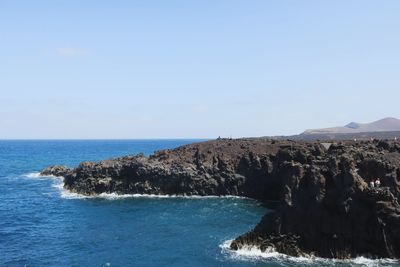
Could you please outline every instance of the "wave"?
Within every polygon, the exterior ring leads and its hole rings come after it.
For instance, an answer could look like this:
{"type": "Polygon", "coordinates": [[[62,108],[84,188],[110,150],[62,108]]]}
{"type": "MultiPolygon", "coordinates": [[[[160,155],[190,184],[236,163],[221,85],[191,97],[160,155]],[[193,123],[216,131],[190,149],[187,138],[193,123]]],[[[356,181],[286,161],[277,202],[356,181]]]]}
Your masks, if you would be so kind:
{"type": "Polygon", "coordinates": [[[54,178],[60,179],[64,177],[59,176],[49,175],[41,175],[41,173],[39,172],[28,172],[30,173],[26,173],[21,176],[23,176],[29,178],[41,179],[54,178]]]}
{"type": "Polygon", "coordinates": [[[91,197],[83,195],[76,193],[70,192],[70,191],[64,188],[64,184],[63,179],[59,179],[52,184],[52,187],[57,189],[59,191],[60,195],[61,198],[68,199],[84,199],[89,198],[91,197]]]}
{"type": "Polygon", "coordinates": [[[393,264],[400,264],[399,260],[389,259],[371,259],[363,257],[359,257],[352,259],[347,260],[333,259],[328,259],[316,257],[294,257],[283,254],[277,252],[273,249],[268,249],[263,252],[258,248],[254,246],[244,246],[243,248],[236,251],[230,249],[230,246],[233,240],[227,240],[220,245],[223,254],[227,255],[230,258],[235,260],[252,261],[259,261],[274,260],[278,262],[284,262],[297,264],[308,265],[312,264],[318,266],[331,266],[344,264],[342,265],[347,266],[365,266],[369,267],[376,266],[393,266],[393,264]]]}
{"type": "Polygon", "coordinates": [[[179,195],[167,195],[145,194],[127,194],[107,193],[103,193],[96,195],[85,195],[73,192],[63,188],[63,184],[54,185],[61,190],[61,197],[68,199],[105,199],[112,200],[132,198],[154,198],[158,199],[173,198],[197,199],[204,199],[229,198],[242,199],[246,199],[245,197],[233,196],[201,196],[195,195],[191,196],[179,195]]]}
{"type": "Polygon", "coordinates": [[[26,173],[21,176],[23,176],[29,178],[44,178],[41,174],[40,176],[40,172],[29,172],[31,173],[26,173]]]}

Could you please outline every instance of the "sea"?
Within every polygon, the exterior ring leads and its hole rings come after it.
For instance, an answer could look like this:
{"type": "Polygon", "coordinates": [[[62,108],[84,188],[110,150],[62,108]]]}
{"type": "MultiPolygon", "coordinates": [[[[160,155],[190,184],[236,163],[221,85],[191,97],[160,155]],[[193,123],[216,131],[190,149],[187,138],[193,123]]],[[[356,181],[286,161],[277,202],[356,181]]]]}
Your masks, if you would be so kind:
{"type": "Polygon", "coordinates": [[[252,229],[269,210],[260,203],[251,199],[235,197],[189,197],[103,194],[97,197],[87,197],[69,192],[62,188],[62,178],[40,176],[39,172],[47,166],[57,164],[73,167],[78,165],[81,161],[97,161],[114,157],[143,153],[148,155],[159,149],[169,149],[202,140],[2,140],[0,144],[0,266],[400,266],[397,261],[385,259],[375,260],[360,258],[349,261],[328,260],[316,258],[293,258],[271,251],[263,252],[251,247],[235,252],[229,250],[229,244],[235,237],[252,229]]]}

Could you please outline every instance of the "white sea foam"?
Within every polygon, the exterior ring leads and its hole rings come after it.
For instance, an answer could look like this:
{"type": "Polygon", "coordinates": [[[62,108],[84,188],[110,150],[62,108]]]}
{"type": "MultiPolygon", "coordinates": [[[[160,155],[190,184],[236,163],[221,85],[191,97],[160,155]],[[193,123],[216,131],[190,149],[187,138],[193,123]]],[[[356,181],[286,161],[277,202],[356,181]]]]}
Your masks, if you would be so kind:
{"type": "Polygon", "coordinates": [[[271,248],[263,252],[258,248],[254,246],[246,246],[236,251],[230,249],[230,246],[233,240],[228,240],[221,244],[220,247],[223,253],[228,255],[232,258],[238,260],[263,260],[268,259],[285,260],[289,260],[299,262],[310,262],[314,259],[303,257],[291,257],[277,252],[271,248]]]}
{"type": "Polygon", "coordinates": [[[59,191],[61,198],[70,199],[81,199],[88,198],[88,197],[83,195],[71,192],[63,187],[64,185],[63,178],[53,181],[55,182],[51,185],[59,191]]]}
{"type": "Polygon", "coordinates": [[[32,172],[28,173],[22,175],[25,177],[30,178],[45,178],[39,174],[41,173],[39,172],[32,172]]]}
{"type": "Polygon", "coordinates": [[[254,246],[246,246],[236,251],[230,249],[230,246],[233,240],[227,240],[220,245],[222,253],[235,260],[254,261],[261,261],[274,260],[280,262],[296,263],[308,265],[308,264],[312,263],[316,264],[320,266],[333,266],[337,264],[342,264],[346,266],[365,266],[369,267],[382,266],[391,266],[394,264],[398,265],[400,262],[396,260],[390,259],[380,259],[376,260],[363,257],[358,257],[354,259],[349,260],[327,259],[316,257],[293,257],[283,254],[277,252],[272,249],[268,249],[263,252],[258,248],[254,246]]]}
{"type": "Polygon", "coordinates": [[[29,173],[28,173],[21,175],[28,178],[39,179],[46,179],[51,178],[62,179],[63,177],[51,175],[41,175],[41,173],[39,172],[31,172],[29,173]]]}
{"type": "Polygon", "coordinates": [[[63,188],[63,184],[58,184],[55,186],[61,190],[61,197],[68,199],[94,199],[92,198],[103,199],[112,200],[132,198],[154,198],[158,199],[173,198],[199,199],[212,198],[239,198],[244,199],[244,197],[230,196],[197,196],[171,195],[167,195],[145,194],[128,194],[106,193],[102,193],[98,195],[89,195],[91,196],[76,193],[70,191],[63,188]]]}

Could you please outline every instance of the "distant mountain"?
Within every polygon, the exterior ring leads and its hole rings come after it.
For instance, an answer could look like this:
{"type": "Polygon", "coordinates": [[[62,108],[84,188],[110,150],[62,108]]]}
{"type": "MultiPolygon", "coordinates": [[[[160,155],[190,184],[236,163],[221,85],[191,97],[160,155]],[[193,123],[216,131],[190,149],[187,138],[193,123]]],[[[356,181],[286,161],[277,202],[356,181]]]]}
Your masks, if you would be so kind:
{"type": "Polygon", "coordinates": [[[346,125],[341,127],[337,127],[317,129],[310,129],[305,131],[300,135],[320,135],[351,134],[364,133],[389,132],[393,132],[400,131],[400,120],[395,118],[385,118],[383,119],[369,123],[360,123],[352,122],[346,125]]]}
{"type": "Polygon", "coordinates": [[[340,127],[336,127],[317,129],[313,129],[307,130],[301,134],[289,136],[271,136],[266,138],[278,139],[277,140],[285,139],[309,141],[314,141],[321,140],[319,141],[348,140],[352,140],[356,139],[358,140],[381,139],[398,139],[400,142],[400,120],[395,118],[386,118],[370,123],[360,123],[352,122],[344,126],[340,127]]]}

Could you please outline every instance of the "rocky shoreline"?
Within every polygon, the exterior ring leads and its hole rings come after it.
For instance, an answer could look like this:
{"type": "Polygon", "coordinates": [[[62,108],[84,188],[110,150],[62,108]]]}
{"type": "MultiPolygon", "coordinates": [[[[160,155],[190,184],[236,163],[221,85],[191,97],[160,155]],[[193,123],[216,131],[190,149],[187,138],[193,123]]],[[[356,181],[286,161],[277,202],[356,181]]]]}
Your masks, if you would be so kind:
{"type": "Polygon", "coordinates": [[[294,256],[313,256],[344,259],[362,256],[372,258],[400,258],[400,206],[397,199],[400,193],[400,144],[393,141],[343,141],[335,143],[324,143],[257,138],[253,139],[222,139],[187,145],[171,150],[159,151],[148,157],[141,155],[129,156],[97,162],[84,162],[74,169],[58,166],[49,167],[42,171],[42,175],[64,176],[64,188],[74,192],[86,195],[94,195],[103,193],[177,195],[230,195],[254,198],[266,204],[275,203],[273,212],[266,214],[255,228],[235,239],[231,245],[231,249],[235,250],[248,246],[255,246],[264,251],[273,248],[278,252],[294,256]],[[378,178],[381,182],[381,188],[369,188],[369,182],[378,178]]]}

